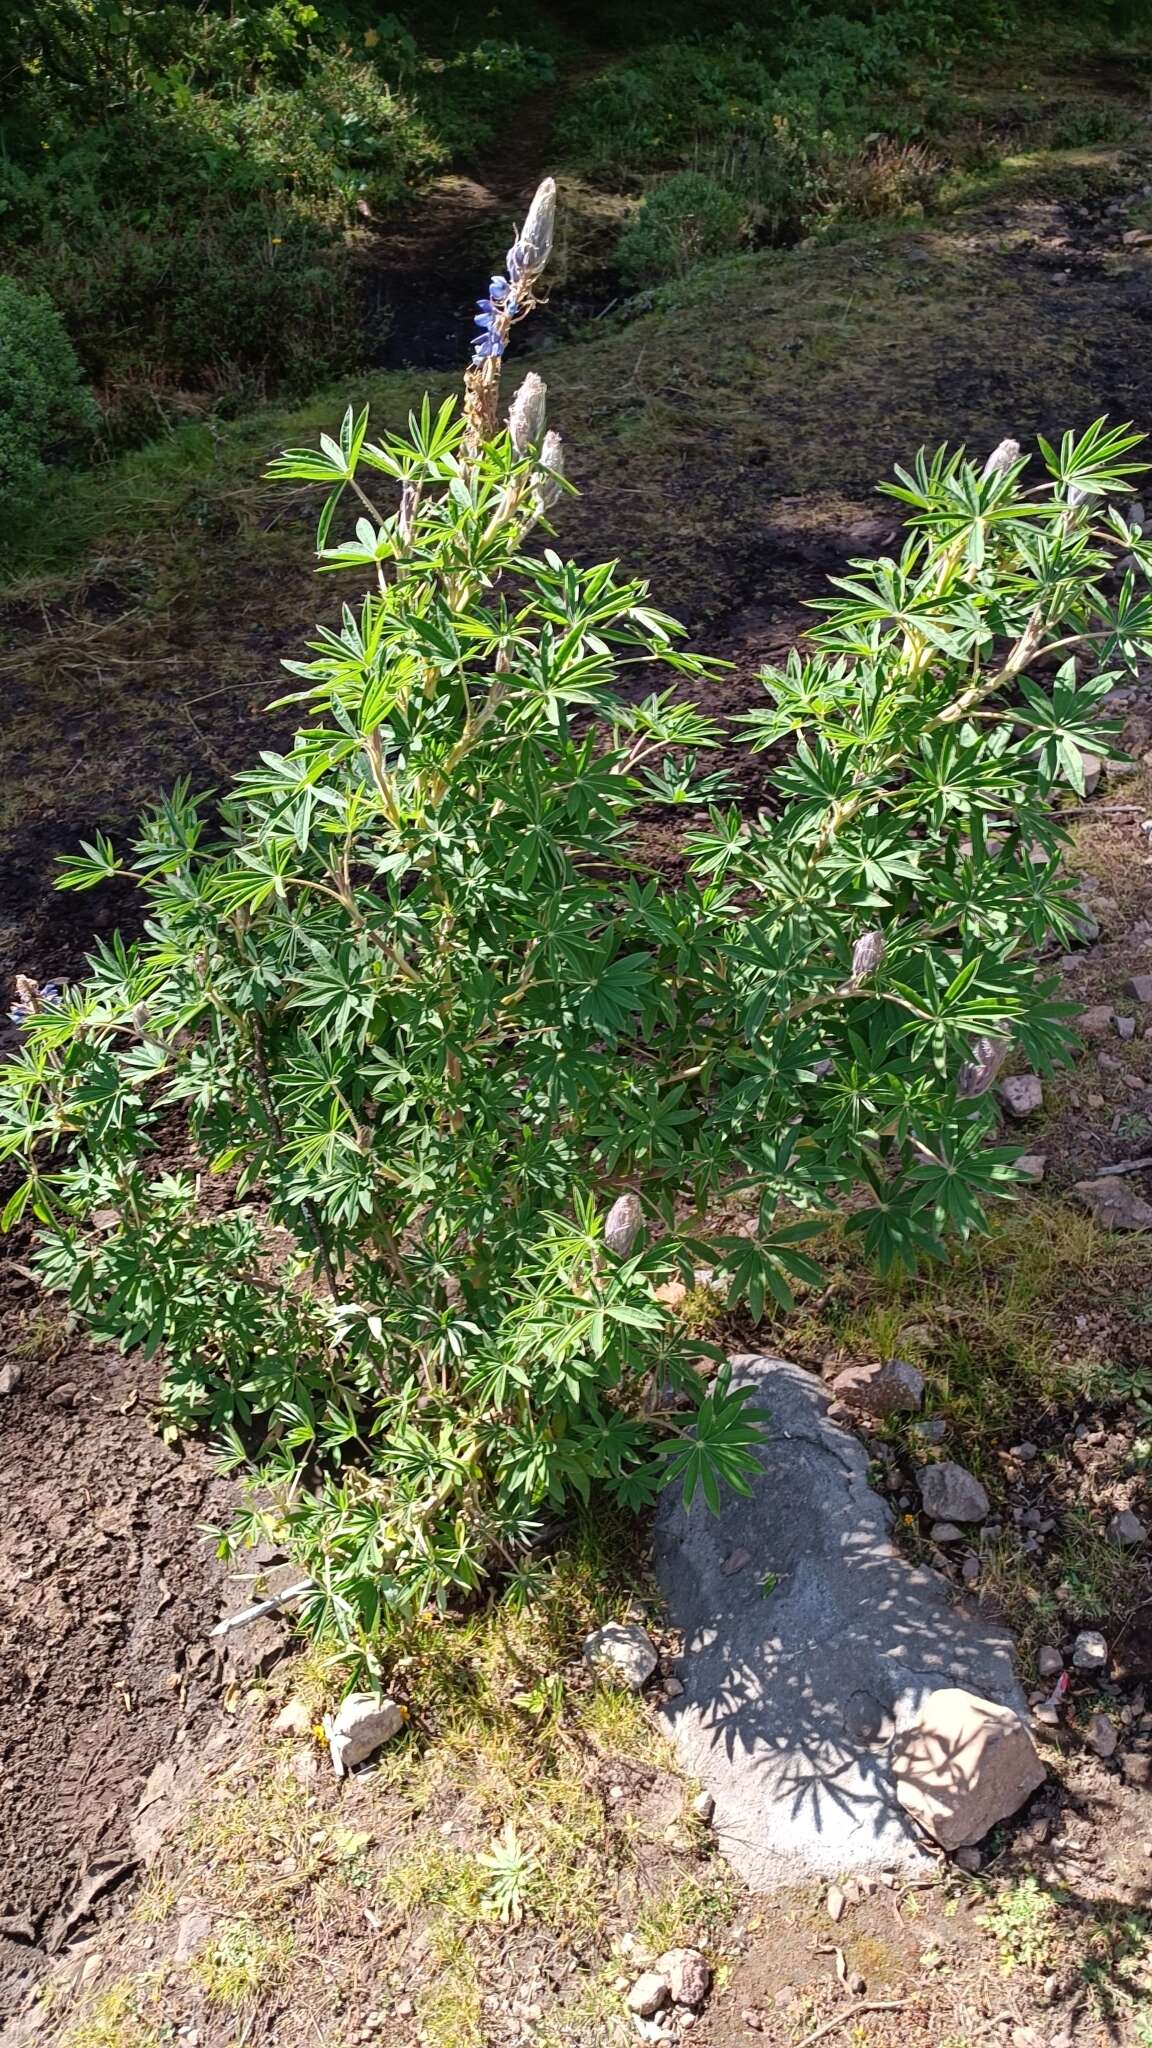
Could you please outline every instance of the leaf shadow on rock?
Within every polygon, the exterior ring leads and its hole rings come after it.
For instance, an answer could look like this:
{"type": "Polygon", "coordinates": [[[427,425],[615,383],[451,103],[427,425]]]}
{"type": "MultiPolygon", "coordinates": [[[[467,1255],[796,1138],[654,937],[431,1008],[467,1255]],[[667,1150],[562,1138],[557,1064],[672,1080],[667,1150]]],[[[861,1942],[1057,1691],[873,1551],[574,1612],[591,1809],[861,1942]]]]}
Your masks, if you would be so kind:
{"type": "Polygon", "coordinates": [[[829,1397],[816,1377],[785,1360],[743,1356],[733,1361],[733,1385],[750,1385],[771,1420],[749,1496],[728,1495],[715,1517],[699,1501],[686,1511],[677,1492],[665,1495],[656,1522],[656,1569],[673,1624],[683,1633],[684,1652],[676,1672],[686,1689],[663,1710],[681,1764],[715,1796],[717,1840],[739,1875],[754,1889],[856,1870],[915,1867],[922,1859],[921,1839],[897,1802],[891,1763],[891,1738],[909,1725],[929,1692],[955,1685],[1025,1713],[1008,1634],[968,1600],[960,1607],[942,1576],[901,1558],[890,1540],[891,1510],[869,1485],[867,1452],[856,1438],[827,1418],[829,1397]]]}

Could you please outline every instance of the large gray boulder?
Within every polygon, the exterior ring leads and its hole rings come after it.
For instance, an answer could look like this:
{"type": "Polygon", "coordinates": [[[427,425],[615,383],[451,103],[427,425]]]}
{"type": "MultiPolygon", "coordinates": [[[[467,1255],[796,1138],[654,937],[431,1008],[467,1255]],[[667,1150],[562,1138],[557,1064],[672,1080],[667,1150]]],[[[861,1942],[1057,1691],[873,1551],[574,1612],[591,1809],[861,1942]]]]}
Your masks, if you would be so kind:
{"type": "Polygon", "coordinates": [[[969,1604],[959,1608],[942,1576],[904,1561],[889,1540],[890,1510],[868,1484],[868,1454],[857,1439],[827,1417],[828,1393],[812,1375],[782,1358],[747,1356],[732,1360],[733,1384],[751,1386],[771,1421],[749,1497],[726,1494],[717,1517],[699,1499],[685,1512],[678,1487],[664,1495],[656,1523],[656,1568],[673,1625],[683,1632],[682,1691],[661,1710],[682,1764],[715,1800],[714,1827],[720,1848],[753,1890],[854,1871],[915,1868],[922,1860],[921,1839],[897,1798],[891,1738],[912,1727],[923,1703],[941,1687],[957,1686],[1023,1714],[1027,1709],[1015,1675],[1010,1637],[969,1604]],[[738,1572],[724,1569],[742,1551],[749,1560],[738,1572]]]}

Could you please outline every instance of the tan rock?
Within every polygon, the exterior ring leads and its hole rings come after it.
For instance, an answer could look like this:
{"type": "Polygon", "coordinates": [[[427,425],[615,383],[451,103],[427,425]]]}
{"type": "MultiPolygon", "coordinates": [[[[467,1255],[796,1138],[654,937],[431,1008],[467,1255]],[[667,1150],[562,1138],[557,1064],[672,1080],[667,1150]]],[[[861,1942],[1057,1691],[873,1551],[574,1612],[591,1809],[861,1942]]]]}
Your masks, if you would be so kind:
{"type": "Polygon", "coordinates": [[[934,1691],[924,1702],[914,1723],[894,1739],[891,1760],[899,1805],[946,1850],[979,1843],[995,1824],[1013,1814],[1045,1780],[1046,1772],[1025,1725],[1012,1710],[951,1686],[934,1691]]]}
{"type": "Polygon", "coordinates": [[[830,1386],[833,1397],[848,1408],[864,1414],[883,1417],[902,1411],[915,1411],[921,1406],[925,1384],[923,1376],[916,1367],[900,1359],[893,1358],[862,1366],[850,1367],[838,1374],[830,1386]]]}

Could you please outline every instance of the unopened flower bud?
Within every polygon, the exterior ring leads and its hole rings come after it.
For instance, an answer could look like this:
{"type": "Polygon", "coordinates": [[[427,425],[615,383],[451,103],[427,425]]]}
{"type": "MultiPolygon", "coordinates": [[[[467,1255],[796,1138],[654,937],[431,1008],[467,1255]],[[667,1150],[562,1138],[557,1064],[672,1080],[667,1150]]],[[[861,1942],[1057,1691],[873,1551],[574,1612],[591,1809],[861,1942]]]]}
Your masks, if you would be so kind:
{"type": "Polygon", "coordinates": [[[868,978],[877,971],[886,953],[886,941],[884,933],[878,929],[865,932],[856,940],[853,950],[851,970],[851,980],[858,983],[868,978]]]}
{"type": "Polygon", "coordinates": [[[1007,471],[1018,461],[1021,453],[1020,443],[1012,438],[1004,438],[988,457],[984,466],[983,475],[984,480],[1007,471]]]}
{"type": "Polygon", "coordinates": [[[541,510],[547,510],[563,495],[558,480],[564,477],[564,457],[562,437],[554,430],[550,430],[545,436],[541,449],[540,460],[542,473],[538,480],[538,494],[541,510]]]}
{"type": "Polygon", "coordinates": [[[507,256],[508,274],[514,283],[529,283],[546,267],[552,248],[555,222],[556,192],[555,181],[550,177],[543,180],[535,193],[528,215],[507,256]]]}
{"type": "Polygon", "coordinates": [[[973,1058],[960,1069],[956,1082],[957,1096],[967,1099],[977,1097],[987,1092],[995,1080],[1009,1050],[1010,1040],[1003,1038],[983,1037],[975,1041],[972,1048],[973,1058]]]}
{"type": "Polygon", "coordinates": [[[524,456],[533,448],[539,445],[544,435],[546,411],[546,384],[536,372],[528,372],[516,393],[508,414],[508,428],[514,452],[519,456],[524,456]]]}
{"type": "Polygon", "coordinates": [[[639,1232],[643,1219],[642,1207],[638,1196],[633,1192],[629,1191],[618,1198],[609,1211],[605,1222],[604,1239],[607,1248],[622,1259],[628,1255],[639,1232]]]}

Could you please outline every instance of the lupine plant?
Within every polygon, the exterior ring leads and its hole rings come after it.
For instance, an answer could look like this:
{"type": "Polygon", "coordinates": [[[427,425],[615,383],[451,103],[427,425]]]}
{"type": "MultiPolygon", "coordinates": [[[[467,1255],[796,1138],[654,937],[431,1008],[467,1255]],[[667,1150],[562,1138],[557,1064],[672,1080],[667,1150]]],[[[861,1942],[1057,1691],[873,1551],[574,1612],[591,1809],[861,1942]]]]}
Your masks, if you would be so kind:
{"type": "Polygon", "coordinates": [[[1151,550],[1122,511],[1136,435],[1099,424],[1030,459],[1009,441],[981,466],[954,452],[921,457],[888,488],[909,515],[903,550],[838,578],[804,646],[766,675],[741,736],[766,762],[764,811],[741,808],[702,763],[720,735],[706,708],[711,667],[618,564],[567,561],[549,545],[550,521],[568,488],[541,378],[529,372],[500,425],[501,367],[511,326],[531,310],[551,243],[554,194],[547,182],[483,302],[462,408],[424,406],[405,434],[370,439],[365,411],[312,451],[286,450],[273,474],[322,486],[320,566],[368,584],[290,669],[300,728],[286,753],[270,749],[216,802],[176,789],[122,855],[101,835],[64,863],[65,889],[131,874],[142,891],[141,937],[98,941],[83,982],[58,990],[21,980],[22,1047],[3,1078],[4,1152],[23,1169],[4,1220],[37,1219],[39,1271],[103,1337],[164,1357],[169,1426],[210,1428],[256,1474],[260,1503],[240,1524],[284,1533],[313,1583],[304,1618],[357,1667],[373,1669],[391,1629],[416,1609],[472,1593],[492,1571],[516,1571],[564,1501],[600,1490],[637,1509],[671,1482],[708,1499],[745,1482],[764,1423],[674,1311],[675,1286],[704,1264],[753,1321],[820,1277],[810,1241],[838,1208],[881,1263],[911,1265],[977,1228],[1013,1183],[1012,1150],[997,1144],[993,1081],[1010,1054],[1046,1070],[1066,1052],[1066,1013],[1042,957],[1073,934],[1078,913],[1059,868],[1068,801],[1082,790],[1081,750],[1113,751],[1100,711],[1114,680],[1152,640],[1151,550]],[[670,808],[684,817],[682,870],[666,879],[645,863],[644,826],[670,808]]]}

